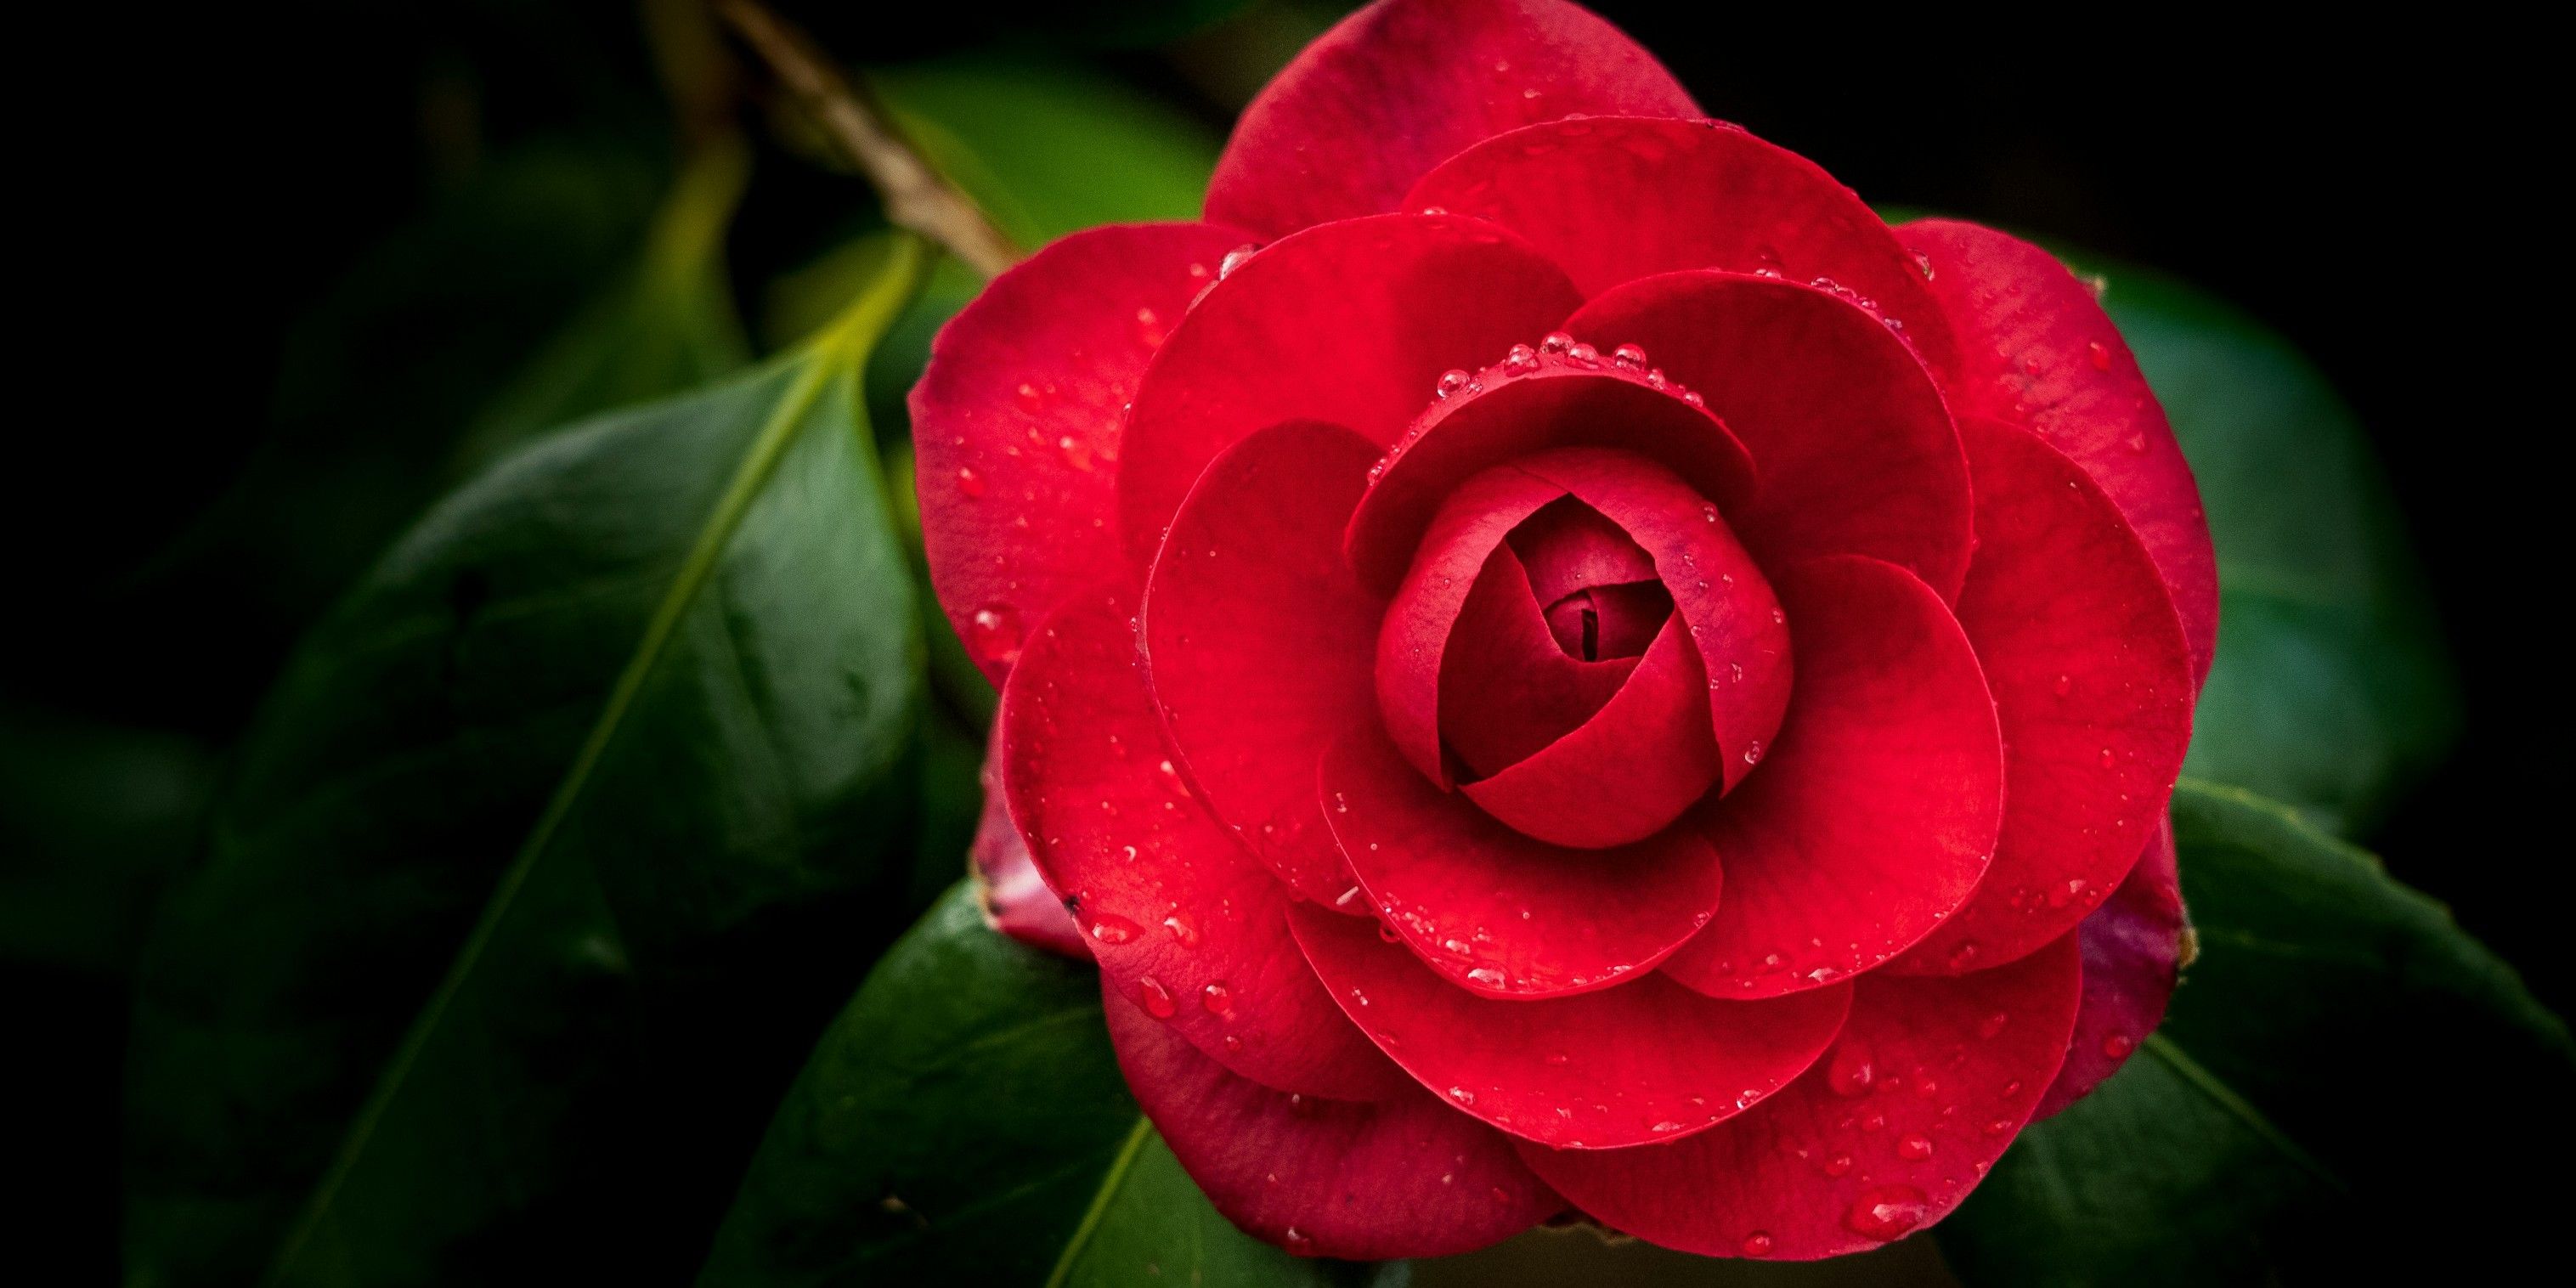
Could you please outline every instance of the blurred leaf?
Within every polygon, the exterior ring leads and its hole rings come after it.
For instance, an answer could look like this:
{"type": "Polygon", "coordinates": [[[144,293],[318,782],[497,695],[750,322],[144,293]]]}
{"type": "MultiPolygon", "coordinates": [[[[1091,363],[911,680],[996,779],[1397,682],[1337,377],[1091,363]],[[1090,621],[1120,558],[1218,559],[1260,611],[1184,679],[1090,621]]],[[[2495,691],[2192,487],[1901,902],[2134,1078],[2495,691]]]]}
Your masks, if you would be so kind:
{"type": "Polygon", "coordinates": [[[2145,270],[2114,268],[2104,300],[2166,409],[2199,482],[2217,548],[2222,595],[2218,654],[2200,703],[2188,773],[2245,787],[2296,807],[2318,824],[2349,835],[2367,835],[2403,791],[2446,756],[2461,722],[2456,684],[2394,501],[2365,435],[2324,378],[2276,333],[2188,286],[2145,270]]]}
{"type": "Polygon", "coordinates": [[[1299,1259],[1241,1233],[1214,1211],[1151,1130],[1128,1094],[1107,1037],[1093,968],[1027,948],[987,927],[972,882],[962,882],[884,958],[826,1033],[772,1123],[698,1282],[708,1286],[977,1283],[1124,1288],[1132,1284],[1313,1285],[1364,1281],[1365,1267],[1299,1259]]]}
{"type": "MultiPolygon", "coordinates": [[[[599,297],[547,344],[473,420],[455,454],[454,472],[467,475],[539,432],[615,408],[633,405],[702,385],[748,363],[748,346],[734,310],[724,264],[724,238],[748,178],[749,150],[737,137],[720,136],[699,148],[684,166],[647,236],[644,252],[626,280],[599,297]]],[[[832,306],[850,299],[857,283],[845,278],[832,306]]]]}
{"type": "Polygon", "coordinates": [[[2442,1267],[2441,1279],[2480,1280],[2469,1268],[2503,1217],[2510,1224],[2526,1210],[2521,1178],[2576,1151],[2576,1126],[2562,1108],[2576,1093],[2576,1052],[2564,1023],[2534,1002],[2513,971],[2460,931],[2444,909],[2387,877],[2373,858],[2304,825],[2285,809],[2238,790],[2186,782],[2173,802],[2184,887],[2201,945],[2165,1024],[2113,1080],[2058,1117],[2030,1128],[1938,1236],[1967,1281],[1975,1284],[2374,1283],[2420,1262],[2442,1267]]]}
{"type": "Polygon", "coordinates": [[[214,756],[192,739],[162,731],[121,728],[12,706],[0,706],[0,955],[113,975],[127,969],[161,881],[192,853],[215,774],[214,756]]]}
{"type": "Polygon", "coordinates": [[[142,971],[129,1077],[127,1266],[135,1284],[244,1282],[266,1263],[279,1283],[491,1282],[523,1278],[530,1249],[553,1250],[607,1282],[651,1276],[696,1256],[769,1106],[878,939],[897,929],[908,872],[922,653],[908,574],[892,536],[856,386],[866,350],[918,285],[924,251],[897,241],[841,323],[804,348],[719,387],[593,421],[522,448],[425,516],[305,643],[256,723],[213,822],[208,858],[166,908],[142,971]]]}
{"type": "Polygon", "coordinates": [[[1006,233],[1028,250],[1077,229],[1108,223],[1197,218],[1221,140],[1192,117],[1080,63],[1032,54],[981,54],[869,69],[866,82],[937,169],[969,194],[1006,233]]]}

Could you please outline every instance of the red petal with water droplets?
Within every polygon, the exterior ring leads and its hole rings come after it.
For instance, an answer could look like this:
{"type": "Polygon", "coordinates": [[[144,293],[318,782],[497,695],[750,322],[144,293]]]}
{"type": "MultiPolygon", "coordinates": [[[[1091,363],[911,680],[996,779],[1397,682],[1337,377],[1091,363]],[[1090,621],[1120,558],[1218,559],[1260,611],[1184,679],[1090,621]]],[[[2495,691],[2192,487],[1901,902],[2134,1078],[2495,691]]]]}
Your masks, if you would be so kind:
{"type": "Polygon", "coordinates": [[[2083,963],[2082,1001],[2066,1061],[2042,1098],[2033,1118],[2048,1118],[2084,1096],[2119,1069],[2140,1042],[2160,1024],[2177,983],[2188,924],[2178,888],[2175,850],[2169,821],[2160,819],[2152,841],[2112,897],[2080,923],[2077,936],[2083,963]]]}
{"type": "Polygon", "coordinates": [[[970,861],[989,925],[1026,944],[1078,960],[1092,960],[1087,944],[1058,892],[1049,887],[1010,815],[1001,775],[1000,724],[997,720],[979,780],[986,797],[976,832],[970,846],[970,861]]]}
{"type": "Polygon", "coordinates": [[[1635,655],[1588,662],[1567,654],[1553,636],[1517,557],[1508,544],[1494,549],[1458,617],[1438,663],[1440,704],[1437,714],[1439,739],[1476,776],[1490,775],[1513,765],[1579,728],[1616,695],[1641,661],[1635,655]]]}
{"type": "Polygon", "coordinates": [[[1151,683],[1170,744],[1215,817],[1304,897],[1332,902],[1351,885],[1314,798],[1315,774],[1323,752],[1348,725],[1372,717],[1374,643],[1382,606],[1358,587],[1339,556],[1339,532],[1364,485],[1377,449],[1349,431],[1328,425],[1284,424],[1259,431],[1230,448],[1210,466],[1183,504],[1148,581],[1141,624],[1151,683]]]}
{"type": "Polygon", "coordinates": [[[1517,373],[1508,364],[1476,372],[1481,392],[1454,396],[1434,404],[1395,447],[1354,515],[1344,544],[1353,565],[1369,585],[1392,588],[1438,510],[1463,481],[1485,470],[1541,450],[1579,445],[1625,449],[1657,461],[1686,479],[1694,492],[1722,506],[1735,508],[1754,494],[1754,468],[1744,446],[1708,411],[1646,383],[1646,375],[1610,369],[1606,357],[1598,370],[1571,365],[1553,357],[1531,357],[1517,373]]]}
{"type": "Polygon", "coordinates": [[[1777,1090],[1812,1064],[1841,1027],[1850,996],[1845,987],[1750,1004],[1716,1001],[1649,974],[1602,991],[1531,1001],[1492,1001],[1453,986],[1402,947],[1384,942],[1370,925],[1300,906],[1290,913],[1296,938],[1343,1008],[1408,1073],[1456,1106],[1513,1135],[1571,1149],[1610,1150],[1706,1130],[1777,1090]]]}
{"type": "Polygon", "coordinates": [[[1441,163],[1409,193],[1405,209],[1435,207],[1494,220],[1520,233],[1562,264],[1588,297],[1642,277],[1678,270],[1713,269],[1762,274],[1836,291],[1890,322],[1936,371],[1953,371],[1957,359],[1948,321],[1912,256],[1867,204],[1813,162],[1722,122],[1597,116],[1531,126],[1486,140],[1441,163]]]}
{"type": "Polygon", "coordinates": [[[1727,895],[1713,923],[1664,966],[1665,972],[1714,997],[1765,997],[1807,988],[1878,965],[1923,937],[1971,896],[1997,838],[2003,803],[2003,755],[1991,700],[1967,638],[1931,589],[1895,565],[1847,555],[1777,568],[1774,583],[1795,627],[1797,687],[1775,748],[1743,786],[1709,808],[1703,823],[1726,869],[1727,895]]]}
{"type": "Polygon", "coordinates": [[[1813,1259],[1869,1249],[1939,1220],[1965,1198],[2021,1128],[2061,1060],[2074,1019],[2080,970],[2071,938],[2005,967],[1958,977],[1906,979],[1873,975],[1854,982],[1848,1020],[1833,1050],[1804,1076],[1745,1115],[1679,1142],[1604,1153],[1519,1146],[1524,1160],[1575,1205],[1606,1224],[1667,1248],[1735,1257],[1760,1235],[1772,1259],[1813,1259]]]}
{"type": "Polygon", "coordinates": [[[1349,17],[1309,45],[1245,108],[1210,183],[1209,215],[1275,236],[1318,222],[1396,210],[1408,187],[1437,163],[1473,143],[1514,127],[1577,113],[1698,117],[1698,106],[1651,54],[1594,14],[1560,0],[1382,0],[1349,17]]]}
{"type": "Polygon", "coordinates": [[[1681,827],[1619,849],[1571,852],[1512,831],[1455,794],[1443,793],[1415,773],[1379,730],[1364,727],[1349,734],[1324,759],[1320,785],[1326,815],[1371,906],[1433,970],[1456,986],[1491,996],[1525,998],[1565,995],[1609,986],[1664,959],[1705,923],[1719,902],[1722,880],[1716,855],[1700,837],[1681,827]]]}
{"type": "Polygon", "coordinates": [[[1265,426],[1302,419],[1342,425],[1384,448],[1431,402],[1438,379],[1449,369],[1478,367],[1553,327],[1580,302],[1558,267],[1493,224],[1451,217],[1386,216],[1316,227],[1270,246],[1225,275],[1175,326],[1138,387],[1125,430],[1117,503],[1127,553],[1137,569],[1150,562],[1163,529],[1204,467],[1228,445],[1265,426]]]}
{"type": "Polygon", "coordinates": [[[1242,1229],[1298,1254],[1364,1260],[1451,1255],[1489,1246],[1557,1213],[1564,1203],[1531,1174],[1502,1136],[1411,1086],[1396,1098],[1361,1104],[1290,1094],[1235,1076],[1109,988],[1103,993],[1108,1029],[1130,1088],[1176,1158],[1219,1211],[1242,1229]]]}
{"type": "Polygon", "coordinates": [[[1563,448],[1522,458],[1516,467],[1557,484],[1614,523],[1649,555],[1697,654],[1725,786],[1731,788],[1744,779],[1773,740],[1791,699],[1793,660],[1786,617],[1766,578],[1712,503],[1671,470],[1634,454],[1598,448],[1563,448]]]}
{"type": "MultiPolygon", "coordinates": [[[[1463,784],[1460,790],[1488,814],[1546,846],[1590,850],[1639,842],[1665,830],[1721,779],[1721,755],[1708,714],[1709,681],[1683,618],[1673,615],[1618,692],[1578,728],[1490,777],[1463,784]]],[[[1554,863],[1583,864],[1587,855],[1558,853],[1554,863]]],[[[1507,693],[1487,700],[1512,702],[1507,693]]]]}
{"type": "Polygon", "coordinates": [[[940,331],[924,375],[909,396],[924,541],[934,587],[944,610],[986,676],[1000,685],[1023,635],[1069,594],[1119,572],[1115,490],[1122,414],[1154,350],[1137,334],[1139,313],[1177,320],[1242,234],[1204,224],[1153,224],[1090,229],[1061,239],[1000,276],[940,331]]]}
{"type": "Polygon", "coordinates": [[[2111,501],[2075,463],[2026,431],[1980,417],[1961,423],[1976,486],[1980,547],[1955,609],[1984,669],[2006,747],[2006,808],[1995,856],[1975,897],[1894,968],[1923,973],[1946,972],[1972,943],[1975,967],[2005,962],[2059,938],[2109,895],[2161,818],[2189,740],[2194,692],[2192,664],[2177,616],[2154,563],[2111,501]]]}
{"type": "Polygon", "coordinates": [[[2190,644],[2196,679],[2205,677],[2214,647],[2219,605],[2214,552],[2196,483],[2157,400],[2094,292],[2044,249],[1992,229],[1948,219],[1905,224],[1896,234],[1932,268],[1931,289],[1941,299],[1960,341],[1961,371],[1952,402],[1959,414],[1983,414],[2031,429],[2083,467],[2134,527],[2162,573],[2190,644]]]}
{"type": "Polygon", "coordinates": [[[1751,454],[1760,482],[1754,505],[1725,510],[1737,533],[1769,563],[1809,555],[1864,554],[1906,567],[1949,599],[1954,598],[1971,554],[1971,499],[1966,462],[1937,383],[1914,353],[1870,313],[1826,291],[1757,276],[1717,272],[1678,272],[1631,282],[1590,301],[1565,324],[1568,331],[1601,347],[1637,343],[1675,379],[1697,392],[1751,454]]]}
{"type": "Polygon", "coordinates": [[[1210,1056],[1242,1076],[1284,1090],[1354,1099],[1380,1098],[1403,1089],[1401,1075],[1345,1020],[1293,948],[1285,923],[1289,893],[1201,810],[1167,760],[1141,672],[1126,597],[1098,591],[1075,596],[1044,624],[1006,688],[1000,722],[1007,798],[1051,884],[1076,899],[1076,914],[1110,991],[1144,1006],[1210,1056]]]}

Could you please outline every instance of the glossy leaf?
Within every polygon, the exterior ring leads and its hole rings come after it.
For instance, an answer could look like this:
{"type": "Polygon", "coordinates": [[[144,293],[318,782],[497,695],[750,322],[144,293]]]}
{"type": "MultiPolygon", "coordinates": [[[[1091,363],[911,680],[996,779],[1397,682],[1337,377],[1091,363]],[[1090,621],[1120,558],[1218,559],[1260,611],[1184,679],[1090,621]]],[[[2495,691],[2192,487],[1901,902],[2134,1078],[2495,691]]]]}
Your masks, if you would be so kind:
{"type": "Polygon", "coordinates": [[[2164,1024],[2116,1076],[2061,1115],[2028,1129],[1966,1206],[1938,1230],[1942,1246],[1971,1284],[2126,1284],[2373,1281],[2415,1263],[2463,1269],[2480,1253],[2544,1231],[2531,1223],[2555,1203],[2547,1169],[2576,1150],[2566,1103],[2576,1092],[2576,1051],[2564,1023],[2533,1000],[2510,969],[2461,932],[2441,907],[2389,879],[2372,858],[2300,823],[2288,810],[2240,791],[2186,781],[2173,800],[2180,866],[2199,946],[2164,1024]]]}
{"type": "Polygon", "coordinates": [[[1342,1284],[1366,1277],[1361,1266],[1296,1258],[1238,1231],[1211,1207],[1143,1119],[1126,1089],[1104,1028],[1098,980],[1091,967],[1026,947],[987,927],[970,882],[960,884],[884,958],[826,1033],[772,1123],[698,1282],[710,1288],[897,1283],[985,1283],[1107,1288],[1143,1283],[1267,1286],[1342,1284]]]}
{"type": "Polygon", "coordinates": [[[2221,586],[2219,649],[2200,702],[2188,774],[2244,787],[2293,806],[2322,827],[2365,836],[2402,793],[2446,755],[2461,721],[2456,683],[2394,501],[2365,433],[2320,373],[2279,336],[2233,308],[2175,280],[2136,268],[2112,267],[2103,300],[2163,405],[2197,478],[2215,541],[2221,586]]]}
{"type": "Polygon", "coordinates": [[[166,908],[142,972],[129,1078],[127,1263],[136,1281],[296,1283],[462,1282],[515,1276],[525,1246],[575,1250],[608,1278],[696,1253],[751,1134],[885,921],[902,915],[922,655],[909,579],[892,535],[856,387],[866,349],[918,284],[924,252],[899,244],[833,332],[737,381],[553,434],[510,456],[427,515],[307,640],[263,710],[215,813],[207,856],[166,908]]]}

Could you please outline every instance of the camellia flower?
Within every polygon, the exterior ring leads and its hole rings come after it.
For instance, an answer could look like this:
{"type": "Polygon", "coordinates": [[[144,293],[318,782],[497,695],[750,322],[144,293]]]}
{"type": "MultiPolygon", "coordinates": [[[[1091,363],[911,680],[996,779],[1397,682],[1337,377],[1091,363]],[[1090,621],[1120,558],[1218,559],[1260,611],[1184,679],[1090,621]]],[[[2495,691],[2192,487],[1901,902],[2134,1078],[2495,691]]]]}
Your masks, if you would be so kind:
{"type": "Polygon", "coordinates": [[[2157,403],[2091,290],[2040,248],[1973,224],[1887,224],[1816,165],[1702,114],[1653,58],[1596,17],[1556,0],[1382,0],[1322,36],[1248,107],[1213,178],[1205,222],[1100,228],[1062,239],[1003,276],[944,330],[912,402],[927,549],[942,605],[1004,697],[994,748],[1006,818],[979,847],[1015,934],[1077,941],[1099,961],[1111,1035],[1140,1104],[1222,1213],[1293,1252],[1371,1259],[1468,1251],[1570,1210],[1656,1243],[1707,1254],[1813,1258],[1878,1246],[1951,1211],[2026,1123],[2099,1083],[2162,1015],[2183,931],[2165,810],[2213,643],[2217,588],[2196,489],[2157,403]]]}

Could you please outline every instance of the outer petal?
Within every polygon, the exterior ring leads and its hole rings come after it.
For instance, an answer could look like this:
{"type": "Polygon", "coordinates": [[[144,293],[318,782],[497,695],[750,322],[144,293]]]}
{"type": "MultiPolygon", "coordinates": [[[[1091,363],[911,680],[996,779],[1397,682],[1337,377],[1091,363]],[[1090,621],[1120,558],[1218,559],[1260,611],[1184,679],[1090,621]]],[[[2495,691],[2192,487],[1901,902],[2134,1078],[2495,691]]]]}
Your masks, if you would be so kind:
{"type": "Polygon", "coordinates": [[[1179,317],[1242,235],[1206,224],[1152,224],[1089,229],[1057,241],[995,280],[935,338],[928,368],[909,396],[924,538],[933,583],[945,612],[987,676],[999,686],[1016,656],[1022,635],[1067,595],[1119,570],[1114,491],[1122,413],[1155,350],[1136,322],[1140,316],[1179,317]]]}
{"type": "Polygon", "coordinates": [[[1811,161],[1723,122],[1599,117],[1535,125],[1484,141],[1443,162],[1410,191],[1404,209],[1440,208],[1493,220],[1519,232],[1562,264],[1587,296],[1635,279],[1676,270],[1719,269],[1762,274],[1834,290],[1885,319],[1940,373],[1955,370],[1956,355],[1948,321],[1909,252],[1864,202],[1811,161]]]}
{"type": "Polygon", "coordinates": [[[1352,1099],[1378,1098],[1401,1090],[1403,1079],[1343,1017],[1294,950],[1285,921],[1288,892],[1201,810],[1165,757],[1139,663],[1125,597],[1097,591],[1075,596],[1044,624],[1005,691],[1000,723],[1007,797],[1053,886],[1069,894],[1109,990],[1142,1006],[1224,1066],[1273,1088],[1352,1099]]]}
{"type": "Polygon", "coordinates": [[[1349,1016],[1411,1075],[1475,1116],[1518,1137],[1573,1149],[1613,1149],[1705,1130],[1756,1103],[1809,1067],[1841,1028],[1849,997],[1844,987],[1758,1003],[1717,1002],[1650,974],[1604,991],[1532,1001],[1489,1001],[1452,986],[1365,924],[1301,906],[1290,913],[1296,937],[1349,1016]]]}
{"type": "Polygon", "coordinates": [[[1717,857],[1700,837],[1680,827],[1621,849],[1574,853],[1540,842],[1505,827],[1456,795],[1443,793],[1415,773],[1379,730],[1357,728],[1325,757],[1321,781],[1326,813],[1371,906],[1433,970],[1458,987],[1497,997],[1546,997],[1606,987],[1663,959],[1706,923],[1719,901],[1721,878],[1717,857]]]}
{"type": "Polygon", "coordinates": [[[1961,424],[1977,488],[1979,551],[1955,610],[1983,666],[2007,749],[2006,809],[1995,857],[1976,896],[1901,962],[1903,969],[1937,972],[2010,960],[2059,938],[2111,893],[2162,816],[2188,743],[2194,694],[2192,664],[2178,620],[2154,563],[2114,506],[2073,462],[2024,430],[1975,417],[1961,424]]]}
{"type": "Polygon", "coordinates": [[[2001,232],[1957,221],[1929,220],[1904,225],[1897,235],[1932,268],[1931,286],[1947,311],[1960,340],[1962,374],[1954,389],[1954,407],[2029,427],[2084,468],[2134,527],[2164,576],[2191,646],[2195,678],[2205,677],[2214,647],[2218,608],[2214,553],[2195,481],[2160,407],[2121,337],[2090,289],[2044,250],[2001,232]]]}
{"type": "Polygon", "coordinates": [[[1414,180],[1450,154],[1506,129],[1576,113],[1698,117],[1699,109],[1652,55],[1590,12],[1557,0],[1380,0],[1343,21],[1306,48],[1244,111],[1210,184],[1209,216],[1275,236],[1318,222],[1392,210],[1414,180]]]}
{"type": "Polygon", "coordinates": [[[1327,425],[1284,424],[1252,434],[1213,462],[1182,508],[1148,582],[1142,624],[1152,686],[1175,757],[1218,820],[1304,897],[1330,902],[1351,886],[1314,797],[1315,774],[1323,752],[1348,724],[1371,716],[1373,648],[1380,606],[1356,586],[1339,555],[1339,533],[1365,482],[1376,448],[1347,431],[1327,425]]]}
{"type": "Polygon", "coordinates": [[[1660,1245],[1701,1254],[1811,1259],[1870,1249],[1942,1218],[1967,1195],[2024,1124],[2059,1063],[2074,1020],[2080,970],[2072,938],[2003,968],[1953,978],[1903,979],[1872,975],[1856,982],[1848,1022],[1832,1054],[1779,1094],[1733,1121],[1673,1144],[1606,1153],[1519,1146],[1526,1162],[1577,1206],[1605,1223],[1660,1245]]]}
{"type": "Polygon", "coordinates": [[[1398,215],[1320,226],[1271,246],[1231,271],[1179,320],[1134,394],[1118,481],[1118,511],[1133,566],[1146,566],[1181,499],[1210,460],[1241,437],[1272,424],[1300,418],[1342,425],[1383,448],[1431,401],[1439,378],[1448,369],[1478,367],[1553,328],[1579,301],[1560,269],[1505,231],[1476,219],[1398,215]]]}
{"type": "Polygon", "coordinates": [[[1029,945],[1079,960],[1091,960],[1090,950],[1072,915],[1038,869],[1027,844],[1011,818],[1001,774],[1000,724],[997,720],[984,766],[978,774],[986,799],[970,849],[971,870],[977,880],[987,920],[995,928],[1029,945]]]}
{"type": "Polygon", "coordinates": [[[1912,351],[1871,313],[1827,291],[1754,275],[1685,271],[1630,282],[1590,301],[1566,323],[1566,330],[1603,348],[1631,342],[1697,392],[1751,453],[1761,486],[1754,505],[1726,511],[1734,530],[1768,562],[1810,555],[1862,553],[1907,567],[1950,600],[1961,582],[1970,554],[1971,501],[1965,460],[1936,381],[1912,351]]]}
{"type": "MultiPolygon", "coordinates": [[[[1721,754],[1707,717],[1709,682],[1684,619],[1672,615],[1618,693],[1573,732],[1487,778],[1464,784],[1460,790],[1487,813],[1547,847],[1565,846],[1588,850],[1627,845],[1664,831],[1721,779],[1721,754]]],[[[1583,863],[1587,855],[1558,853],[1554,863],[1583,863]]]]}
{"type": "Polygon", "coordinates": [[[2082,1002],[2066,1061],[2040,1101],[2035,1118],[2051,1117],[2108,1078],[2161,1022],[2190,950],[2186,945],[2189,931],[2178,888],[2175,851],[2169,820],[2160,820],[2147,849],[2112,898],[2081,922],[2078,935],[2083,963],[2082,1002]]]}
{"type": "Polygon", "coordinates": [[[1776,747],[1758,772],[1708,812],[1705,825],[1726,867],[1728,890],[1714,922],[1663,967],[1683,983],[1718,997],[1765,997],[1807,988],[1877,965],[1914,944],[1967,899],[1988,865],[2002,813],[2003,763],[1993,706],[1967,638],[1927,586],[1893,565],[1847,555],[1778,568],[1774,584],[1796,626],[1798,686],[1776,747]]]}
{"type": "Polygon", "coordinates": [[[1502,1136],[1412,1087],[1396,1099],[1372,1103],[1333,1101],[1281,1092],[1231,1074],[1110,989],[1103,995],[1110,1033],[1128,1083],[1175,1156],[1222,1214],[1247,1231],[1299,1254],[1365,1260],[1448,1255],[1486,1247],[1557,1213],[1564,1203],[1522,1165],[1502,1136]]]}

